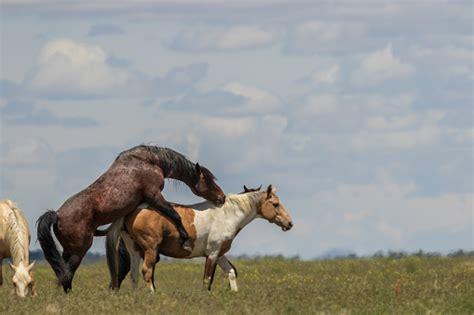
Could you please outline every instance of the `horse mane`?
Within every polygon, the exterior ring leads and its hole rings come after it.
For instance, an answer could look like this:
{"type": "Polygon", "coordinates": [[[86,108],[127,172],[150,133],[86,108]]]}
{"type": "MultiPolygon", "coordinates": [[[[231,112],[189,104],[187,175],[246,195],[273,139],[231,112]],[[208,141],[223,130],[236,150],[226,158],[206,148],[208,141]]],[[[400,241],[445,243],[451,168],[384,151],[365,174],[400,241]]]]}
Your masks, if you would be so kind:
{"type": "Polygon", "coordinates": [[[230,205],[234,205],[241,209],[245,211],[252,211],[255,205],[260,198],[263,192],[261,191],[252,191],[254,192],[249,192],[242,194],[230,194],[226,196],[226,201],[224,206],[228,204],[230,205]]]}
{"type": "MultiPolygon", "coordinates": [[[[117,156],[116,160],[126,157],[130,157],[142,160],[148,163],[155,164],[160,163],[160,167],[169,172],[172,170],[184,176],[191,178],[196,178],[196,164],[190,161],[187,157],[180,153],[169,148],[142,144],[122,152],[117,156]]],[[[201,166],[202,173],[207,180],[211,181],[216,179],[215,175],[205,167],[201,166]]]]}
{"type": "Polygon", "coordinates": [[[8,223],[7,232],[7,237],[9,238],[11,255],[13,260],[17,260],[18,258],[25,263],[28,263],[29,256],[28,247],[26,249],[24,244],[28,244],[28,240],[29,239],[25,239],[25,235],[28,238],[28,231],[25,224],[26,220],[23,214],[16,204],[10,200],[2,200],[11,210],[8,215],[7,219],[8,223]]]}
{"type": "MultiPolygon", "coordinates": [[[[247,211],[251,211],[252,207],[257,201],[260,198],[262,191],[254,191],[241,194],[230,194],[226,195],[226,199],[225,204],[221,206],[215,209],[215,210],[219,211],[220,209],[231,208],[235,206],[239,208],[247,211]]],[[[204,211],[215,207],[213,203],[209,201],[198,202],[200,203],[188,204],[183,204],[174,202],[170,203],[174,206],[189,208],[200,211],[204,211]]],[[[142,208],[151,207],[147,204],[143,204],[142,208]]]]}

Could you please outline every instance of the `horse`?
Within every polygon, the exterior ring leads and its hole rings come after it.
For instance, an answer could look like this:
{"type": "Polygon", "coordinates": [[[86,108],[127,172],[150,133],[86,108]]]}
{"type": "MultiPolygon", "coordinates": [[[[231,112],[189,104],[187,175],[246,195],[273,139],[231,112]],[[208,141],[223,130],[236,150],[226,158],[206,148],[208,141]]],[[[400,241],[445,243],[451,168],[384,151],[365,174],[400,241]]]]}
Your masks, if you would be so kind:
{"type": "MultiPolygon", "coordinates": [[[[142,274],[147,286],[154,292],[155,288],[154,279],[155,264],[159,261],[160,254],[175,258],[183,258],[206,257],[204,270],[203,285],[207,290],[211,290],[216,266],[219,265],[226,274],[232,291],[237,291],[237,270],[225,255],[230,250],[232,242],[240,230],[256,218],[262,218],[281,227],[284,232],[291,229],[293,225],[291,218],[275,193],[276,189],[271,185],[264,191],[246,190],[240,194],[228,195],[225,204],[215,211],[215,207],[208,202],[201,203],[189,206],[174,204],[175,209],[183,219],[183,223],[190,233],[191,243],[193,248],[191,253],[184,251],[179,245],[179,235],[177,229],[167,217],[145,205],[140,207],[132,213],[114,222],[111,226],[107,237],[111,239],[110,246],[106,248],[107,252],[117,260],[121,259],[118,266],[126,264],[117,249],[123,244],[130,255],[131,278],[135,288],[138,280],[138,266],[141,258],[143,258],[142,274]]],[[[119,268],[119,270],[109,272],[118,278],[111,281],[117,283],[119,287],[128,272],[127,268],[119,268]]]]}
{"type": "Polygon", "coordinates": [[[215,182],[216,178],[208,169],[190,161],[183,155],[171,149],[146,145],[139,145],[119,154],[108,170],[104,173],[94,182],[83,190],[69,198],[64,203],[56,212],[51,210],[43,214],[37,221],[37,236],[46,259],[55,273],[59,283],[67,294],[72,288],[72,281],[75,273],[87,251],[92,245],[94,233],[99,226],[111,223],[135,210],[139,204],[146,202],[170,218],[177,228],[180,237],[183,250],[190,250],[188,234],[183,226],[181,219],[170,203],[165,200],[161,193],[164,186],[164,178],[170,178],[182,181],[190,188],[193,193],[217,205],[225,203],[225,195],[220,187],[215,182]],[[51,232],[51,226],[63,250],[62,256],[57,248],[51,232]]]}
{"type": "Polygon", "coordinates": [[[14,202],[10,200],[2,200],[0,203],[0,287],[3,283],[2,262],[3,258],[11,258],[12,262],[10,266],[14,272],[12,280],[15,292],[20,297],[26,297],[29,292],[32,296],[36,296],[35,283],[32,268],[36,262],[29,263],[29,255],[30,233],[27,221],[24,215],[14,202]]]}

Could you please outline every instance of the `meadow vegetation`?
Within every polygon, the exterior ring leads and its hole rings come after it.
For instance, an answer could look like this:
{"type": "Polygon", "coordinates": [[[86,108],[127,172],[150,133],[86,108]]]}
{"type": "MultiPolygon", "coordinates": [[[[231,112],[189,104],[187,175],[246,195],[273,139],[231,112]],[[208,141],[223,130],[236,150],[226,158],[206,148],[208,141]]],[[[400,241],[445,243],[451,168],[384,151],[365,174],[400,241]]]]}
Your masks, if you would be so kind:
{"type": "Polygon", "coordinates": [[[337,313],[464,313],[474,313],[474,257],[430,257],[410,256],[397,259],[384,257],[372,258],[301,261],[297,259],[267,258],[233,260],[239,272],[239,292],[231,292],[221,270],[217,270],[213,290],[209,293],[201,287],[202,262],[168,261],[158,264],[156,274],[157,293],[153,294],[144,287],[141,279],[139,290],[133,291],[128,279],[120,292],[108,292],[108,273],[104,261],[81,265],[74,282],[73,291],[67,295],[55,286],[53,273],[48,265],[40,262],[35,269],[38,293],[36,298],[19,299],[11,293],[11,271],[4,272],[6,282],[0,289],[0,314],[91,314],[171,313],[190,314],[284,314],[337,313]]]}

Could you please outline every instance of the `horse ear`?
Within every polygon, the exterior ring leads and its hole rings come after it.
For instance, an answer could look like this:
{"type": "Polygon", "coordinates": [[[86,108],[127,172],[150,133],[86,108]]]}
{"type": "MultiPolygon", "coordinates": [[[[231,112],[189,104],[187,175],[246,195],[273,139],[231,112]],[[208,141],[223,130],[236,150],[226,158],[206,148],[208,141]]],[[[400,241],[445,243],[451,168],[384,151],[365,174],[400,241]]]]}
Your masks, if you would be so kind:
{"type": "Polygon", "coordinates": [[[249,192],[249,190],[246,186],[245,184],[243,187],[244,188],[244,192],[249,192]]]}
{"type": "Polygon", "coordinates": [[[16,266],[15,266],[11,263],[9,263],[10,266],[12,270],[16,272],[17,268],[16,266]]]}
{"type": "Polygon", "coordinates": [[[35,264],[35,261],[34,261],[27,267],[27,271],[31,271],[31,270],[35,264]]]}
{"type": "Polygon", "coordinates": [[[196,172],[199,176],[202,172],[201,168],[199,164],[199,163],[196,163],[195,169],[196,167],[196,172]]]}
{"type": "Polygon", "coordinates": [[[266,190],[267,195],[267,199],[271,197],[273,190],[273,186],[271,185],[270,184],[267,188],[267,192],[266,190]]]}
{"type": "Polygon", "coordinates": [[[262,185],[260,185],[257,189],[257,191],[260,191],[262,187],[262,185]]]}

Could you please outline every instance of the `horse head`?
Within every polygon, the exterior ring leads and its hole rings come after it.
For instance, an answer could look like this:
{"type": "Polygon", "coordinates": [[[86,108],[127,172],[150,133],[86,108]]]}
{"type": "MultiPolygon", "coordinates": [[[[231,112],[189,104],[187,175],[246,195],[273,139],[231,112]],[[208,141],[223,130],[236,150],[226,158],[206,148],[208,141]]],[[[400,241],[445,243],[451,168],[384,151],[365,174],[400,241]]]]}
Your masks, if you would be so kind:
{"type": "Polygon", "coordinates": [[[35,263],[34,261],[29,265],[25,265],[22,260],[17,266],[10,263],[10,266],[14,272],[14,277],[13,275],[12,281],[14,286],[15,292],[19,297],[24,297],[30,292],[32,296],[35,296],[36,294],[32,269],[35,263]]]}
{"type": "Polygon", "coordinates": [[[215,183],[216,179],[212,173],[206,168],[199,165],[199,163],[196,163],[195,172],[196,170],[196,179],[195,184],[190,187],[193,193],[206,199],[214,203],[215,205],[220,206],[225,203],[225,195],[221,188],[215,183]]]}
{"type": "Polygon", "coordinates": [[[281,202],[279,198],[276,194],[276,189],[273,185],[269,185],[266,191],[261,193],[262,194],[257,212],[257,214],[271,223],[273,223],[281,227],[283,231],[287,231],[291,229],[293,225],[292,220],[290,216],[281,202]]]}

